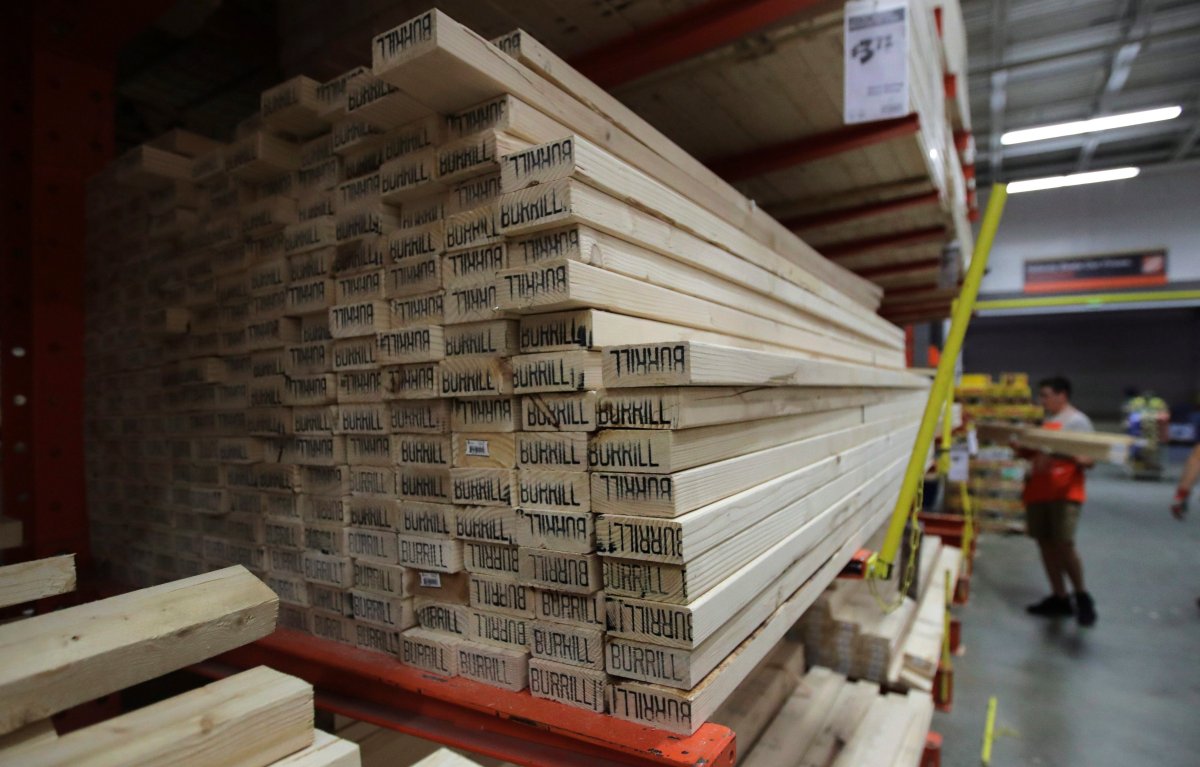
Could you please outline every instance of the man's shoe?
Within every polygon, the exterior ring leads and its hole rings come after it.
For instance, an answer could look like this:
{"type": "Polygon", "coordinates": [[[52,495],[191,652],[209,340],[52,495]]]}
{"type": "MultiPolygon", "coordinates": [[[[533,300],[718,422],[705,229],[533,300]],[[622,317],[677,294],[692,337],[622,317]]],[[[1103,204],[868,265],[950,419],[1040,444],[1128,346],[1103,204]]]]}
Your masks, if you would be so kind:
{"type": "Polygon", "coordinates": [[[1093,600],[1089,593],[1085,592],[1077,592],[1075,596],[1076,608],[1076,614],[1079,625],[1087,627],[1093,626],[1096,622],[1097,616],[1093,600]]]}
{"type": "Polygon", "coordinates": [[[1071,601],[1069,597],[1050,595],[1041,601],[1026,608],[1029,614],[1046,617],[1071,616],[1074,612],[1071,601]]]}

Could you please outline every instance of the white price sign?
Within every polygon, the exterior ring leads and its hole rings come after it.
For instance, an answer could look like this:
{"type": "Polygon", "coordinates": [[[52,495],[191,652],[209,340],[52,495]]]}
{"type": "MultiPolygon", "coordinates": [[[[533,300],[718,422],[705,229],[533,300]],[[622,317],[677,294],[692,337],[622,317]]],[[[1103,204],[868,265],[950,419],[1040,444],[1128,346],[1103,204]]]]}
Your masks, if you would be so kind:
{"type": "Polygon", "coordinates": [[[844,119],[847,124],[860,123],[902,117],[910,113],[907,56],[909,33],[909,8],[906,0],[852,0],[846,3],[844,15],[845,68],[844,87],[844,119]]]}
{"type": "Polygon", "coordinates": [[[950,451],[949,458],[950,458],[948,476],[949,481],[962,483],[969,481],[969,467],[970,459],[967,445],[953,445],[950,451]]]}

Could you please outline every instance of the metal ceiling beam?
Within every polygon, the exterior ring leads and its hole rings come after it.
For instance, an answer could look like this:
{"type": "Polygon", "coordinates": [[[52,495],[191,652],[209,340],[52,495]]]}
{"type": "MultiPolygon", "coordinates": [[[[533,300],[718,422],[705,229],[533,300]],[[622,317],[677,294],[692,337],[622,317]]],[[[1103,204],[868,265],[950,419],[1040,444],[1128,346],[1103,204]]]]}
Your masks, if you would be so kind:
{"type": "Polygon", "coordinates": [[[1008,71],[1001,68],[1005,61],[1007,0],[994,0],[992,9],[991,44],[990,52],[993,71],[990,81],[989,103],[990,107],[990,125],[989,146],[995,174],[1001,173],[1003,160],[1001,138],[1004,125],[1004,116],[1007,100],[1007,87],[1008,71]]]}
{"type": "MultiPolygon", "coordinates": [[[[990,62],[985,67],[971,67],[970,77],[981,78],[988,77],[1000,69],[1010,72],[1032,68],[1073,58],[1092,56],[1110,51],[1112,46],[1111,41],[1099,43],[1091,42],[1094,37],[1089,36],[1088,42],[1075,46],[1065,43],[1061,34],[1043,40],[1048,45],[1056,42],[1059,49],[1052,53],[1021,56],[1012,52],[1007,60],[1002,66],[990,62]]],[[[1200,37],[1200,24],[1165,28],[1161,31],[1148,33],[1143,39],[1144,43],[1154,42],[1158,48],[1161,44],[1177,42],[1190,43],[1195,38],[1200,37]]]]}
{"type": "Polygon", "coordinates": [[[1185,160],[1200,139],[1200,119],[1196,119],[1191,129],[1182,137],[1178,146],[1172,155],[1171,160],[1174,162],[1179,162],[1185,160]]]}
{"type": "Polygon", "coordinates": [[[824,0],[711,0],[706,3],[652,24],[625,37],[600,46],[572,59],[571,64],[600,86],[610,89],[728,44],[817,4],[824,0]]]}
{"type": "MultiPolygon", "coordinates": [[[[1115,46],[1109,62],[1105,82],[1095,100],[1092,116],[1107,115],[1111,109],[1113,99],[1121,91],[1129,77],[1134,63],[1143,46],[1143,38],[1148,31],[1154,14],[1155,0],[1125,0],[1125,11],[1120,44],[1115,46]]],[[[1096,150],[1106,135],[1102,132],[1089,135],[1081,150],[1077,164],[1077,172],[1085,172],[1089,167],[1096,150]]]]}

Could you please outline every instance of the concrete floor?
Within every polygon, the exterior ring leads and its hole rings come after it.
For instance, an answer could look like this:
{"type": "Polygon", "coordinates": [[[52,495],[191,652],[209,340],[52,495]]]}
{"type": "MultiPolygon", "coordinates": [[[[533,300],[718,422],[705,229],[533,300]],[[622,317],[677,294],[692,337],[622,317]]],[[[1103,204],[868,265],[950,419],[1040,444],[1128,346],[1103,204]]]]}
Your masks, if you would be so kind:
{"type": "Polygon", "coordinates": [[[934,729],[944,734],[943,766],[978,765],[989,695],[998,697],[997,736],[990,764],[1101,767],[1137,764],[1165,767],[1200,765],[1200,609],[1200,511],[1194,498],[1191,518],[1181,524],[1168,511],[1183,452],[1176,451],[1168,480],[1156,483],[1132,481],[1110,466],[1094,470],[1078,536],[1088,588],[1095,598],[1100,621],[1093,629],[1080,629],[1073,619],[1049,620],[1025,615],[1024,607],[1049,592],[1033,542],[1023,537],[985,536],[979,543],[969,605],[957,609],[964,622],[965,657],[957,659],[953,712],[935,716],[934,729]]]}

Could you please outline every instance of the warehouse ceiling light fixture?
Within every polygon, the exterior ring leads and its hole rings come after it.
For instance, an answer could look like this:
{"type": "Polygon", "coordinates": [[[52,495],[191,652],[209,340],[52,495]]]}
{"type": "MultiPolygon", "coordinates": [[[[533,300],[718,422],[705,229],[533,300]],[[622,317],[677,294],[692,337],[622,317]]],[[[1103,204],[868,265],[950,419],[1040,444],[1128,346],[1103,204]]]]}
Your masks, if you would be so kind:
{"type": "Polygon", "coordinates": [[[1174,119],[1180,116],[1182,109],[1179,105],[1105,116],[1085,120],[1062,123],[1007,132],[1002,135],[1001,140],[1002,145],[1010,145],[1103,131],[1174,119]]]}
{"type": "Polygon", "coordinates": [[[1048,177],[1011,182],[1007,184],[1007,189],[1010,194],[1058,188],[1133,178],[1139,174],[1140,169],[1135,167],[1125,167],[1098,171],[1048,177]]]}

